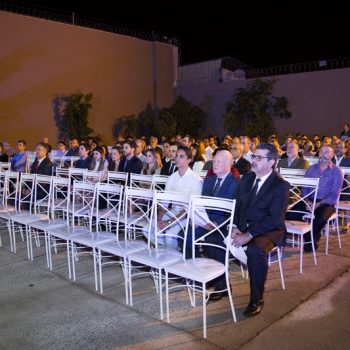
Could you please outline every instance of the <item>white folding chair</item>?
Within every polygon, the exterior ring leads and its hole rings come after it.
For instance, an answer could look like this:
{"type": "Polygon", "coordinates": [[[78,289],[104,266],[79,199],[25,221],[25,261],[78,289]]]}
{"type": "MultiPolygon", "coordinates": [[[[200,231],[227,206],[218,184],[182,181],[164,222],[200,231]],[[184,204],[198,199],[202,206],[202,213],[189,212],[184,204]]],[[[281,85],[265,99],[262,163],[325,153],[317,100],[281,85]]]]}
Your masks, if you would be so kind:
{"type": "Polygon", "coordinates": [[[103,293],[102,266],[111,262],[102,263],[103,253],[109,254],[113,256],[117,256],[121,258],[119,262],[118,262],[122,269],[125,283],[125,288],[126,304],[129,304],[129,297],[128,286],[129,280],[127,275],[128,273],[128,255],[142,250],[147,249],[147,245],[143,240],[129,239],[130,236],[128,231],[134,229],[136,225],[142,224],[150,222],[150,210],[153,198],[153,191],[146,189],[134,189],[127,187],[125,189],[125,199],[126,205],[129,209],[124,211],[124,219],[121,221],[124,226],[124,235],[122,239],[119,239],[119,235],[117,234],[114,241],[99,244],[96,246],[98,259],[100,283],[100,293],[103,293]],[[134,210],[138,214],[137,216],[133,215],[134,210]],[[142,199],[142,204],[140,200],[140,199],[142,199]],[[133,210],[130,209],[131,206],[133,210]]]}
{"type": "Polygon", "coordinates": [[[306,172],[306,169],[301,169],[283,168],[279,168],[279,172],[282,177],[289,176],[295,177],[297,176],[304,177],[306,172]]]}
{"type": "Polygon", "coordinates": [[[71,254],[72,262],[73,280],[76,281],[75,264],[76,257],[75,255],[77,251],[77,244],[83,247],[87,247],[92,249],[92,253],[94,266],[95,288],[98,292],[98,277],[96,265],[96,247],[100,244],[108,243],[114,241],[119,230],[119,221],[121,205],[123,194],[123,186],[113,184],[97,183],[95,190],[93,205],[95,209],[91,211],[90,226],[90,230],[87,232],[72,236],[70,240],[71,244],[71,254]],[[93,223],[93,214],[96,220],[96,231],[93,231],[92,223],[93,223]],[[114,232],[111,232],[113,222],[115,225],[114,232]],[[106,229],[105,232],[101,230],[103,224],[106,229]],[[107,207],[100,209],[102,203],[107,207]]]}
{"type": "Polygon", "coordinates": [[[223,241],[232,228],[233,215],[235,207],[235,200],[223,199],[214,197],[192,196],[191,201],[190,210],[191,226],[192,230],[186,229],[183,253],[183,261],[169,266],[165,267],[166,295],[167,323],[170,321],[169,308],[169,273],[182,277],[193,282],[191,285],[187,281],[187,286],[192,288],[191,306],[195,307],[195,291],[202,292],[203,320],[203,337],[207,338],[206,311],[206,304],[210,294],[215,292],[208,292],[206,287],[207,283],[225,274],[227,288],[219,292],[222,292],[227,290],[233,319],[236,323],[236,317],[229,280],[229,248],[231,240],[227,246],[211,243],[207,238],[211,235],[217,234],[223,241]],[[207,247],[209,246],[213,249],[219,249],[225,251],[225,264],[215,260],[196,256],[196,250],[202,247],[207,247]],[[186,259],[185,250],[186,241],[188,236],[192,236],[192,259],[186,259]],[[207,213],[211,211],[223,214],[223,220],[219,223],[212,222],[207,213]],[[203,225],[207,224],[211,226],[211,229],[197,236],[195,228],[197,224],[203,225]]]}
{"type": "Polygon", "coordinates": [[[85,170],[83,174],[83,182],[89,182],[96,183],[101,181],[102,172],[100,171],[85,170]]]}
{"type": "Polygon", "coordinates": [[[152,186],[153,175],[144,175],[131,173],[130,176],[130,187],[135,188],[151,188],[152,186]]]}
{"type": "Polygon", "coordinates": [[[107,180],[108,183],[115,184],[120,184],[126,187],[128,178],[128,173],[124,172],[120,172],[108,171],[107,180]]]}
{"type": "Polygon", "coordinates": [[[173,248],[164,247],[161,241],[165,243],[168,238],[175,240],[179,239],[183,240],[183,236],[177,234],[181,231],[185,231],[185,227],[188,220],[186,219],[189,206],[189,195],[177,192],[154,192],[151,220],[151,225],[148,232],[148,249],[133,253],[128,256],[129,264],[129,274],[128,272],[129,282],[130,305],[133,306],[132,283],[132,277],[145,273],[132,273],[133,263],[144,265],[151,268],[151,275],[154,279],[157,292],[159,293],[160,309],[160,316],[163,320],[163,279],[162,271],[168,266],[182,260],[182,255],[179,251],[173,248]],[[158,212],[162,212],[162,216],[167,218],[163,227],[158,227],[158,212]]]}
{"type": "MultiPolygon", "coordinates": [[[[69,226],[69,219],[68,212],[70,197],[70,183],[68,178],[63,178],[57,177],[52,179],[52,190],[51,195],[50,214],[50,218],[32,223],[29,224],[29,229],[38,232],[44,232],[46,254],[47,260],[47,264],[48,268],[52,269],[50,262],[52,261],[51,254],[51,245],[48,241],[48,231],[60,228],[64,228],[69,226]]],[[[57,253],[57,242],[53,239],[55,250],[57,253]]],[[[31,257],[33,261],[33,255],[32,246],[30,246],[31,250],[31,257]]]]}
{"type": "Polygon", "coordinates": [[[11,170],[11,162],[0,162],[0,171],[3,172],[11,170]]]}
{"type": "Polygon", "coordinates": [[[155,190],[163,191],[165,188],[165,186],[169,177],[170,176],[164,175],[153,175],[152,182],[152,188],[155,190]]]}
{"type": "Polygon", "coordinates": [[[53,266],[51,252],[51,241],[54,239],[59,239],[66,242],[68,269],[69,278],[72,278],[70,251],[71,247],[71,239],[76,235],[82,234],[90,231],[94,201],[95,184],[79,182],[74,180],[72,194],[72,200],[71,198],[72,205],[70,205],[66,215],[71,215],[71,226],[52,229],[47,230],[47,238],[50,263],[50,270],[53,266]]]}
{"type": "Polygon", "coordinates": [[[199,175],[202,179],[205,179],[207,175],[207,170],[202,170],[198,173],[199,175]]]}
{"type": "Polygon", "coordinates": [[[303,263],[303,251],[304,243],[311,243],[315,265],[317,265],[316,255],[313,237],[313,226],[314,214],[317,196],[319,182],[319,178],[284,177],[286,178],[283,178],[291,184],[290,193],[290,199],[292,203],[288,206],[287,215],[297,216],[303,219],[304,221],[289,219],[285,220],[287,232],[293,235],[293,245],[294,243],[294,235],[299,236],[300,254],[300,273],[302,273],[303,263]],[[309,242],[304,242],[304,235],[310,231],[311,241],[309,242]],[[307,193],[303,194],[303,190],[307,191],[307,193]]]}

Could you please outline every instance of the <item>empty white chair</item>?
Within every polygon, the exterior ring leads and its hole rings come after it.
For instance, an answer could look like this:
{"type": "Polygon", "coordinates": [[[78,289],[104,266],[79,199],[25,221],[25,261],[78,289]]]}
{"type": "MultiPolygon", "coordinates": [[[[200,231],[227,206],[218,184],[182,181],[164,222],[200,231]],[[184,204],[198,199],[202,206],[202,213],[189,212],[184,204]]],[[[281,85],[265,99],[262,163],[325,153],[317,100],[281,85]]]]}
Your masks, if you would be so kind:
{"type": "MultiPolygon", "coordinates": [[[[193,293],[191,300],[191,305],[195,307],[195,291],[202,292],[203,320],[203,337],[207,338],[206,311],[206,304],[210,294],[207,290],[207,283],[225,274],[226,284],[233,319],[236,323],[236,316],[230,287],[228,265],[229,267],[229,248],[231,241],[230,239],[227,247],[212,243],[212,241],[207,240],[210,235],[220,235],[223,241],[227,235],[232,229],[233,215],[235,207],[235,201],[227,199],[223,199],[214,197],[192,196],[190,208],[191,231],[188,224],[186,231],[183,257],[183,261],[165,267],[167,321],[170,322],[169,307],[169,274],[173,274],[194,282],[191,286],[193,293]],[[209,246],[213,249],[219,249],[225,251],[225,264],[212,259],[201,257],[197,257],[196,251],[201,247],[207,247],[209,246]],[[207,215],[208,211],[222,212],[223,218],[222,222],[218,223],[212,222],[207,215]],[[185,250],[185,245],[189,234],[192,238],[192,259],[186,259],[185,250]],[[195,227],[198,225],[203,226],[207,223],[212,229],[202,232],[196,237],[196,232],[195,227]]],[[[187,286],[191,285],[187,283],[187,286]]]]}

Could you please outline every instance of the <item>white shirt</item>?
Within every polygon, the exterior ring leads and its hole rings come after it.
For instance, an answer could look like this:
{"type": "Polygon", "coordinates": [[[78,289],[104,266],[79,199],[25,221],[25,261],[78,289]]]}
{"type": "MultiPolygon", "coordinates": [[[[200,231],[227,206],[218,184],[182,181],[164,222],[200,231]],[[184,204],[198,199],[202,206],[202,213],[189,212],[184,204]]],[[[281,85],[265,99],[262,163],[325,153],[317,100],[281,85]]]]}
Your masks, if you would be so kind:
{"type": "Polygon", "coordinates": [[[196,195],[200,195],[202,190],[203,181],[199,175],[195,173],[192,169],[188,168],[184,175],[180,176],[178,171],[169,176],[166,184],[165,191],[172,191],[176,192],[185,193],[189,195],[193,194],[196,195]]]}
{"type": "Polygon", "coordinates": [[[253,152],[250,151],[243,156],[243,157],[251,163],[252,163],[252,158],[253,152]]]}
{"type": "Polygon", "coordinates": [[[336,162],[336,165],[339,166],[340,166],[340,162],[342,161],[343,157],[342,155],[339,159],[335,154],[334,158],[336,162]]]}
{"type": "MultiPolygon", "coordinates": [[[[260,178],[260,183],[259,181],[257,191],[256,193],[258,193],[260,189],[264,183],[270,175],[272,173],[272,169],[269,173],[260,178]]],[[[255,179],[253,186],[254,187],[256,181],[255,179]]],[[[257,178],[259,178],[258,176],[257,178]]]]}

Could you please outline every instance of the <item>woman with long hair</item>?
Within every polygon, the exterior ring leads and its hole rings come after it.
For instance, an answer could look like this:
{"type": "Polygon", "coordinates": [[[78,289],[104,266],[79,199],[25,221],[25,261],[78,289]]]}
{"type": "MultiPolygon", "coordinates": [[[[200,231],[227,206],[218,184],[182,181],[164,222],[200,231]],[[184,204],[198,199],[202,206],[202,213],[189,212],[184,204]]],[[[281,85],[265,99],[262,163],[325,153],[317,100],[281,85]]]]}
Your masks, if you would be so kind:
{"type": "Polygon", "coordinates": [[[190,148],[191,148],[192,154],[192,160],[190,164],[189,165],[192,169],[194,172],[199,173],[203,168],[205,162],[203,157],[200,151],[200,146],[197,144],[192,144],[190,148]]]}
{"type": "Polygon", "coordinates": [[[149,149],[146,153],[146,164],[142,170],[142,174],[147,175],[161,174],[160,173],[162,165],[161,159],[159,153],[153,149],[149,149]]]}
{"type": "Polygon", "coordinates": [[[93,159],[90,166],[89,170],[97,171],[101,171],[101,181],[105,181],[107,180],[108,168],[108,162],[104,157],[104,152],[102,148],[98,146],[93,151],[93,159]]]}
{"type": "Polygon", "coordinates": [[[114,146],[111,151],[110,156],[108,168],[108,171],[119,171],[119,166],[122,155],[122,148],[117,146],[114,146]]]}

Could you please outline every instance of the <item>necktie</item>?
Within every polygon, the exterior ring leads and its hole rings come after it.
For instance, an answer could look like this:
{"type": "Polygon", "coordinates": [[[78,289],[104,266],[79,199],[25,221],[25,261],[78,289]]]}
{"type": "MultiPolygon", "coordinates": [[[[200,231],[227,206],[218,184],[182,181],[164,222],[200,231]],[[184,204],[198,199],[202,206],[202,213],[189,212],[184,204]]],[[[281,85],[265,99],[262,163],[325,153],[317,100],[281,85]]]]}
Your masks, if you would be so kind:
{"type": "Polygon", "coordinates": [[[127,164],[128,160],[126,159],[125,158],[124,168],[124,172],[126,172],[127,164]]]}
{"type": "Polygon", "coordinates": [[[258,185],[261,180],[260,178],[256,178],[255,184],[254,185],[252,189],[252,198],[254,198],[256,196],[258,188],[258,185]]]}
{"type": "Polygon", "coordinates": [[[220,188],[220,184],[222,180],[222,178],[217,178],[217,181],[214,187],[213,192],[213,196],[216,197],[218,193],[220,188]]]}
{"type": "Polygon", "coordinates": [[[174,173],[175,163],[171,162],[170,169],[169,168],[169,173],[170,175],[174,173]]]}

